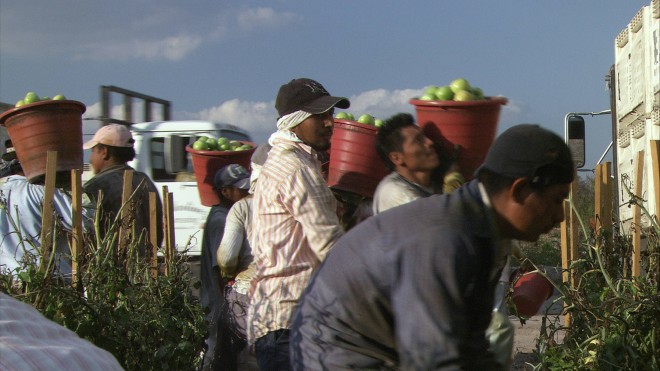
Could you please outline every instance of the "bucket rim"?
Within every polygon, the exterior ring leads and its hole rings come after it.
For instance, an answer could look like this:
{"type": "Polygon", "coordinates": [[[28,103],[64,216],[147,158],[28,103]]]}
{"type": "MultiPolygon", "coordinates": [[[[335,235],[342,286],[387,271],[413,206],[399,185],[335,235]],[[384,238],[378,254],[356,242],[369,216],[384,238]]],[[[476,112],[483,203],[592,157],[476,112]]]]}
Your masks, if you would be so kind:
{"type": "Polygon", "coordinates": [[[356,126],[370,130],[376,131],[380,130],[378,129],[380,128],[373,125],[365,124],[352,120],[344,119],[336,119],[335,117],[334,122],[336,124],[340,124],[356,126]]]}
{"type": "Polygon", "coordinates": [[[252,146],[252,148],[248,150],[239,151],[235,151],[229,150],[228,151],[198,150],[193,149],[190,144],[186,145],[185,150],[192,154],[196,154],[210,156],[216,156],[232,154],[248,153],[256,151],[257,144],[255,142],[238,140],[237,141],[244,144],[248,144],[252,146]]]}
{"type": "Polygon", "coordinates": [[[45,101],[40,101],[23,105],[19,107],[15,107],[8,110],[0,114],[0,126],[6,126],[5,122],[10,118],[17,115],[35,108],[52,105],[57,105],[78,106],[81,110],[81,116],[86,110],[86,105],[80,101],[72,100],[43,100],[45,101]]]}
{"type": "Polygon", "coordinates": [[[508,102],[508,98],[501,96],[494,96],[490,97],[486,97],[483,99],[467,101],[439,100],[421,100],[414,98],[410,99],[409,103],[416,106],[437,107],[459,107],[482,106],[487,106],[506,105],[508,102]]]}

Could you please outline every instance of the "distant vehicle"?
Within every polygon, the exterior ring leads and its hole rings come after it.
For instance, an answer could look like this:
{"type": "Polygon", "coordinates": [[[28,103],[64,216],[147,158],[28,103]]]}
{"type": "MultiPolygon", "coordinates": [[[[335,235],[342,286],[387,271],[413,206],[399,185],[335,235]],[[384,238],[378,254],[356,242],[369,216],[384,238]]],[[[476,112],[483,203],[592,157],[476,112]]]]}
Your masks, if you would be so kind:
{"type": "Polygon", "coordinates": [[[139,123],[130,127],[135,142],[136,158],[128,164],[138,171],[146,173],[155,183],[160,191],[164,185],[168,187],[168,191],[173,193],[174,207],[175,240],[178,248],[183,249],[190,239],[189,255],[199,255],[201,251],[201,231],[210,208],[201,204],[193,171],[190,155],[185,149],[186,145],[191,145],[199,137],[203,135],[218,138],[222,136],[231,140],[251,141],[250,135],[245,131],[231,124],[189,120],[190,121],[162,121],[139,123]]]}
{"type": "MultiPolygon", "coordinates": [[[[179,251],[187,250],[187,256],[194,258],[201,254],[201,244],[202,232],[207,215],[210,208],[201,204],[190,155],[185,149],[187,145],[193,143],[199,136],[225,137],[230,140],[252,141],[248,132],[231,124],[197,120],[186,120],[174,121],[170,119],[170,102],[162,99],[114,86],[101,86],[101,118],[86,118],[85,121],[98,121],[97,128],[110,123],[125,124],[132,132],[136,157],[128,164],[138,171],[144,172],[153,180],[160,192],[161,200],[163,186],[167,186],[169,192],[173,192],[173,204],[175,235],[175,243],[179,251]],[[113,95],[118,95],[123,103],[123,114],[121,118],[113,117],[111,99],[113,95]],[[161,110],[160,121],[153,120],[151,116],[156,105],[161,110]],[[133,117],[141,108],[142,122],[136,124],[133,117]]],[[[90,150],[83,156],[86,163],[83,175],[83,182],[93,176],[88,160],[90,150]]],[[[85,126],[94,127],[88,122],[85,126]]]]}
{"type": "MultiPolygon", "coordinates": [[[[199,136],[206,136],[218,138],[222,136],[231,140],[252,141],[250,135],[245,131],[233,125],[208,121],[190,120],[182,121],[159,121],[140,123],[129,126],[135,142],[134,146],[136,153],[135,159],[127,164],[136,170],[147,174],[154,182],[160,192],[166,185],[169,192],[173,192],[174,208],[175,241],[177,248],[181,251],[187,248],[189,256],[196,256],[200,254],[202,232],[206,218],[210,208],[201,203],[189,153],[185,149],[187,145],[191,145],[199,136]]],[[[93,175],[90,165],[85,163],[85,170],[83,174],[83,181],[89,180],[93,175]]]]}

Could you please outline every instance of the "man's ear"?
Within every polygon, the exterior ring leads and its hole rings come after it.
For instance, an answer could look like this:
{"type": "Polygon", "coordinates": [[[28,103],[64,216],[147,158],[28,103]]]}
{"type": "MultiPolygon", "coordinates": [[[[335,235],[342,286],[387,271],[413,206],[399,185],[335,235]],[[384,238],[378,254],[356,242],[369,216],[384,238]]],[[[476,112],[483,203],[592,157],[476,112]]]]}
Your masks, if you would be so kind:
{"type": "Polygon", "coordinates": [[[529,186],[529,182],[527,178],[517,178],[511,185],[508,192],[511,199],[520,204],[524,203],[526,198],[533,192],[533,189],[529,186]]]}
{"type": "Polygon", "coordinates": [[[110,159],[110,157],[108,149],[106,146],[100,146],[99,149],[100,154],[102,159],[105,161],[109,161],[110,159]]]}
{"type": "Polygon", "coordinates": [[[395,152],[390,152],[388,155],[389,160],[396,166],[401,166],[403,163],[403,154],[400,152],[399,152],[393,151],[395,152]]]}

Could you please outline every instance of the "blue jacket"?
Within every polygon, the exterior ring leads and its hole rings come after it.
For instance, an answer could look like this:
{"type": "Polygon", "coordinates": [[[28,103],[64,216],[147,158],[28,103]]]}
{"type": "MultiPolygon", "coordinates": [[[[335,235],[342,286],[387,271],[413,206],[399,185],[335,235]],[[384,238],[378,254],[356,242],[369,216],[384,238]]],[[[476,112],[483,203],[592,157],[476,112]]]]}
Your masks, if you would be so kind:
{"type": "Polygon", "coordinates": [[[499,276],[494,260],[499,244],[491,210],[482,200],[477,181],[472,181],[450,194],[430,196],[386,211],[366,220],[351,230],[337,242],[307,288],[293,320],[291,339],[291,361],[295,370],[340,369],[348,368],[361,369],[469,369],[494,370],[499,368],[488,348],[485,332],[491,317],[494,288],[499,276]]]}

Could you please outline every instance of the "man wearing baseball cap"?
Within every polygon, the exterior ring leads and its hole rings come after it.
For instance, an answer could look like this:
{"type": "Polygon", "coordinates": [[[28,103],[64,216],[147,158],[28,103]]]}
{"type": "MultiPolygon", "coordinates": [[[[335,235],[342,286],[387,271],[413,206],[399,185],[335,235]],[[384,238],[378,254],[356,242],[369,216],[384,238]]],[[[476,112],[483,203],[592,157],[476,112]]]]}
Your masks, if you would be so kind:
{"type": "Polygon", "coordinates": [[[450,194],[432,195],[386,211],[364,221],[339,239],[306,289],[292,323],[291,338],[291,358],[294,370],[323,369],[467,369],[498,370],[503,368],[489,351],[485,332],[491,319],[494,291],[513,239],[535,241],[544,233],[548,232],[564,219],[563,203],[575,174],[570,150],[559,136],[537,125],[524,124],[512,127],[499,136],[488,152],[485,162],[477,172],[476,178],[450,194]]]}
{"type": "Polygon", "coordinates": [[[16,155],[15,149],[12,144],[11,139],[7,139],[4,144],[5,146],[5,151],[2,155],[0,161],[0,184],[2,184],[6,181],[5,177],[17,174],[22,173],[22,169],[16,155]]]}
{"type": "Polygon", "coordinates": [[[133,146],[134,141],[130,132],[126,126],[117,124],[110,124],[102,127],[95,133],[94,137],[83,145],[83,149],[91,149],[90,163],[95,174],[83,187],[92,202],[92,206],[96,206],[100,199],[100,207],[97,211],[100,215],[102,236],[104,236],[120,211],[122,205],[123,183],[124,172],[128,170],[133,171],[132,186],[135,193],[132,200],[135,204],[126,226],[135,226],[136,235],[132,237],[136,240],[140,239],[140,251],[143,255],[148,244],[149,210],[149,192],[155,192],[157,196],[157,239],[159,247],[162,242],[164,235],[162,225],[162,205],[158,190],[155,185],[147,175],[132,168],[126,163],[134,159],[135,153],[133,146]]]}
{"type": "Polygon", "coordinates": [[[281,86],[274,104],[278,112],[277,130],[268,141],[272,146],[255,187],[253,206],[253,227],[255,244],[252,248],[257,272],[252,282],[254,288],[248,315],[248,341],[255,344],[257,360],[261,369],[282,370],[289,368],[288,330],[293,311],[307,282],[338,238],[343,232],[336,213],[336,200],[323,178],[318,153],[329,149],[333,128],[333,108],[347,108],[351,105],[347,98],[332,96],[319,82],[306,78],[297,78],[281,86]]]}
{"type": "Polygon", "coordinates": [[[223,324],[221,318],[224,295],[221,274],[217,261],[217,249],[221,242],[229,209],[235,203],[247,195],[250,187],[250,174],[243,166],[236,164],[229,164],[217,170],[214,176],[214,188],[218,196],[219,203],[211,207],[206,220],[202,238],[200,264],[200,302],[204,310],[206,323],[209,327],[206,342],[206,349],[202,369],[207,370],[226,369],[220,367],[223,365],[227,366],[230,360],[221,356],[226,353],[226,348],[231,346],[231,335],[220,329],[223,324]]]}

